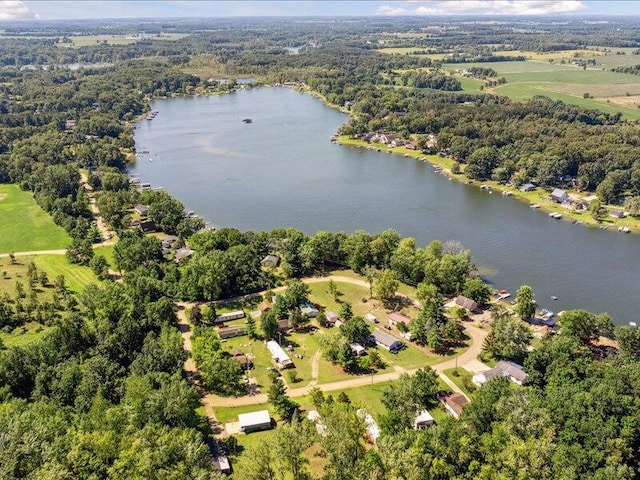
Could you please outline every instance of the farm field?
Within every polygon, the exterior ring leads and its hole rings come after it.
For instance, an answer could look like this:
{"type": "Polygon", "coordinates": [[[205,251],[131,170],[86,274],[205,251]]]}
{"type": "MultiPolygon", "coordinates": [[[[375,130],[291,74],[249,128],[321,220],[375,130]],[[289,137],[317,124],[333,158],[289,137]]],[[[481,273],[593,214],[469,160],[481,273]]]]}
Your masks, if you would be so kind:
{"type": "Polygon", "coordinates": [[[64,229],[56,225],[50,216],[37,205],[31,192],[22,191],[17,185],[1,184],[0,189],[0,246],[0,253],[57,249],[65,249],[71,241],[64,229]]]}
{"type": "Polygon", "coordinates": [[[189,35],[187,34],[170,33],[172,34],[150,34],[140,38],[130,35],[79,35],[70,37],[71,43],[58,42],[58,47],[63,48],[81,47],[92,46],[103,43],[111,45],[128,45],[139,41],[145,39],[167,41],[174,41],[189,35]]]}
{"type": "Polygon", "coordinates": [[[508,83],[485,91],[506,95],[516,100],[523,100],[539,95],[592,109],[598,109],[611,114],[619,112],[626,118],[634,120],[640,118],[640,111],[629,97],[640,94],[640,76],[617,73],[590,68],[585,70],[573,65],[558,65],[540,61],[525,61],[523,62],[499,62],[477,63],[445,64],[445,68],[452,72],[473,67],[493,68],[500,77],[504,77],[508,83]],[[621,106],[617,99],[626,99],[625,106],[621,106]],[[585,94],[595,98],[584,98],[585,94]]]}

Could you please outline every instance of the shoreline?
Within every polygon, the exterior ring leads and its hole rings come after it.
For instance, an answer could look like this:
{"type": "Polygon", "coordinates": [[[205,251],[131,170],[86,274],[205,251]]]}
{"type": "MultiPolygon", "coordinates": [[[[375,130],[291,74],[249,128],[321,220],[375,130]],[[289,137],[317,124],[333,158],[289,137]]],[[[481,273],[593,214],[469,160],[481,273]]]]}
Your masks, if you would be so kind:
{"type": "MultiPolygon", "coordinates": [[[[434,154],[425,154],[420,151],[399,147],[390,148],[386,145],[370,143],[363,140],[352,138],[348,135],[338,135],[335,142],[342,146],[364,148],[372,147],[382,153],[389,153],[420,161],[425,161],[442,169],[444,176],[448,177],[450,181],[456,181],[479,189],[484,185],[489,187],[489,192],[494,191],[498,193],[510,192],[506,195],[530,206],[535,204],[539,205],[538,211],[549,213],[558,213],[562,215],[562,221],[566,221],[578,226],[583,226],[604,230],[617,231],[617,227],[628,227],[629,231],[624,233],[640,234],[640,220],[629,216],[622,219],[616,219],[609,215],[609,210],[616,206],[608,205],[602,205],[607,211],[603,220],[599,223],[593,219],[589,211],[579,212],[565,207],[548,199],[549,194],[541,187],[537,187],[534,192],[522,192],[516,187],[511,187],[492,180],[477,181],[464,176],[464,164],[461,164],[461,173],[453,174],[451,170],[454,160],[434,154]]],[[[568,194],[576,192],[567,190],[568,194]]]]}

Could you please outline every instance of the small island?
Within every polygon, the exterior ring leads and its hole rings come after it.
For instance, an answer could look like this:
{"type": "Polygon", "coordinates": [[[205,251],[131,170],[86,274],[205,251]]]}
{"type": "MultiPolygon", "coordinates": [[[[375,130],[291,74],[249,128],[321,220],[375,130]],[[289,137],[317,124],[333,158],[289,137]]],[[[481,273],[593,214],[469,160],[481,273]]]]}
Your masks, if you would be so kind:
{"type": "Polygon", "coordinates": [[[248,118],[246,118],[242,120],[243,123],[248,124],[252,123],[252,119],[248,118]]]}

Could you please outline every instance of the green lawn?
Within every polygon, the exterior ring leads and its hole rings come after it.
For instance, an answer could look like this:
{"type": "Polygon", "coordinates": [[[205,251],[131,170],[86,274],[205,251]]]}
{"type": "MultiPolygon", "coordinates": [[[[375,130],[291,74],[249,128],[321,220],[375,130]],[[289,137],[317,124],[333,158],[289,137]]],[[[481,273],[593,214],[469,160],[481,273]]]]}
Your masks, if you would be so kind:
{"type": "Polygon", "coordinates": [[[50,216],[37,205],[31,193],[23,191],[16,185],[0,184],[0,248],[0,253],[18,252],[39,250],[64,249],[70,244],[70,238],[63,229],[55,224],[50,216]]]}
{"type": "Polygon", "coordinates": [[[115,270],[114,249],[114,245],[110,245],[106,246],[101,246],[94,249],[94,255],[100,255],[104,256],[108,263],[111,268],[115,270]]]}
{"type": "Polygon", "coordinates": [[[68,261],[65,255],[38,255],[33,257],[21,257],[19,261],[28,263],[32,258],[38,270],[44,270],[47,274],[51,283],[59,275],[64,275],[67,287],[71,290],[78,292],[82,291],[86,286],[92,283],[99,283],[100,281],[89,267],[72,264],[68,261]]]}
{"type": "Polygon", "coordinates": [[[473,395],[476,389],[475,385],[472,384],[471,381],[473,374],[462,368],[458,367],[457,369],[454,368],[445,370],[444,374],[451,380],[469,397],[473,395]],[[455,374],[457,371],[457,375],[455,374]]]}
{"type": "Polygon", "coordinates": [[[21,327],[16,328],[13,332],[7,333],[0,332],[0,339],[6,348],[15,347],[23,347],[29,344],[40,340],[51,327],[44,327],[36,323],[31,322],[21,327]]]}

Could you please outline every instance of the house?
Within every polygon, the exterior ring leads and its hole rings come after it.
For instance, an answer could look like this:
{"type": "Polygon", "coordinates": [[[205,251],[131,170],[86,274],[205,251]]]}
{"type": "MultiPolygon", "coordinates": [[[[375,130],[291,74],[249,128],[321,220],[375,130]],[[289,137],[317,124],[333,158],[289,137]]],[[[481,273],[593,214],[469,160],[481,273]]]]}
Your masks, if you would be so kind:
{"type": "Polygon", "coordinates": [[[376,316],[370,313],[366,313],[364,316],[365,319],[373,323],[379,323],[379,322],[376,316]]]}
{"type": "Polygon", "coordinates": [[[527,183],[525,184],[520,186],[519,189],[520,191],[525,192],[530,192],[535,190],[535,185],[531,183],[527,183]]]}
{"type": "Polygon", "coordinates": [[[464,395],[460,393],[453,393],[448,395],[443,396],[441,400],[447,412],[457,419],[461,414],[465,405],[468,403],[468,399],[464,395]]]}
{"type": "Polygon", "coordinates": [[[148,214],[149,208],[147,205],[137,204],[139,205],[135,205],[134,210],[138,215],[143,216],[147,216],[148,214]]]}
{"type": "Polygon", "coordinates": [[[273,308],[272,307],[271,303],[266,300],[264,300],[259,304],[258,308],[261,313],[264,313],[269,311],[273,308]]]}
{"type": "Polygon", "coordinates": [[[404,315],[399,312],[392,312],[392,313],[388,315],[388,322],[393,325],[395,326],[401,323],[408,327],[411,321],[412,320],[408,317],[404,315]]]}
{"type": "Polygon", "coordinates": [[[261,260],[261,264],[262,266],[271,267],[276,267],[279,265],[280,261],[280,257],[271,254],[266,256],[261,260]]]}
{"type": "Polygon", "coordinates": [[[416,143],[418,142],[414,140],[405,144],[405,148],[406,148],[409,150],[417,150],[418,144],[416,143]]]}
{"type": "Polygon", "coordinates": [[[226,474],[230,474],[231,472],[230,464],[227,456],[223,455],[219,455],[215,457],[214,456],[213,463],[216,469],[222,473],[226,474]]]}
{"type": "Polygon", "coordinates": [[[65,129],[68,130],[72,130],[76,127],[77,123],[75,119],[67,119],[65,122],[65,129]]]}
{"type": "Polygon", "coordinates": [[[354,343],[350,344],[350,349],[353,354],[357,356],[363,356],[367,353],[366,352],[364,347],[358,343],[354,343]]]}
{"type": "Polygon", "coordinates": [[[216,318],[213,323],[221,323],[238,319],[246,317],[245,316],[245,312],[242,310],[239,310],[235,311],[224,313],[216,317],[216,318]]]}
{"type": "Polygon", "coordinates": [[[240,431],[246,433],[268,430],[272,428],[272,423],[268,410],[262,410],[244,414],[239,414],[238,416],[240,431]]]}
{"type": "Polygon", "coordinates": [[[505,377],[514,383],[521,385],[528,376],[522,369],[522,366],[513,362],[503,360],[498,362],[494,368],[478,374],[474,375],[472,379],[473,383],[479,386],[482,385],[492,378],[501,377],[505,377]]]}
{"type": "Polygon", "coordinates": [[[152,221],[143,221],[139,223],[139,227],[142,232],[145,233],[152,233],[156,231],[156,226],[154,222],[152,221]]]}
{"type": "Polygon", "coordinates": [[[273,360],[276,365],[279,369],[284,369],[289,368],[294,366],[294,364],[288,355],[281,347],[277,342],[272,340],[267,342],[267,347],[271,354],[273,360]]]}
{"type": "Polygon", "coordinates": [[[179,262],[185,258],[189,257],[190,256],[194,253],[194,251],[188,248],[182,248],[178,250],[177,250],[174,257],[176,262],[179,262]]]}
{"type": "Polygon", "coordinates": [[[404,344],[399,340],[395,337],[387,333],[377,329],[372,334],[376,344],[377,345],[393,353],[396,353],[403,348],[404,344]]]}
{"type": "Polygon", "coordinates": [[[232,352],[232,354],[234,359],[239,362],[240,365],[243,370],[247,370],[252,369],[253,365],[252,361],[248,358],[248,356],[243,353],[238,349],[237,349],[232,352]]]}
{"type": "Polygon", "coordinates": [[[362,418],[365,424],[365,435],[367,439],[370,443],[375,444],[377,440],[380,436],[380,431],[379,427],[376,422],[373,418],[366,410],[362,409],[358,409],[356,413],[361,418],[362,418]]]}
{"type": "Polygon", "coordinates": [[[428,426],[435,424],[435,420],[433,418],[427,410],[422,410],[417,413],[413,421],[413,428],[416,430],[423,429],[428,426]]]}
{"type": "Polygon", "coordinates": [[[303,314],[309,318],[313,318],[317,316],[319,312],[317,308],[311,304],[307,303],[300,305],[300,308],[303,314]]]}
{"type": "Polygon", "coordinates": [[[557,188],[552,191],[550,198],[551,200],[557,203],[563,203],[569,200],[569,196],[566,191],[557,188]]]}
{"type": "Polygon", "coordinates": [[[162,246],[165,249],[169,249],[173,245],[174,241],[175,243],[178,239],[179,238],[173,235],[169,235],[167,236],[161,240],[162,246]]]}
{"type": "Polygon", "coordinates": [[[464,296],[460,295],[455,298],[454,302],[456,305],[466,309],[472,312],[478,311],[479,307],[478,303],[471,299],[464,296]]]}
{"type": "Polygon", "coordinates": [[[615,218],[620,219],[624,218],[624,212],[620,210],[616,209],[614,209],[609,212],[609,215],[615,218]]]}
{"type": "Polygon", "coordinates": [[[246,328],[243,326],[234,326],[230,327],[221,327],[218,329],[218,333],[221,339],[226,339],[238,336],[246,335],[246,328]]]}
{"type": "Polygon", "coordinates": [[[334,312],[330,311],[326,311],[325,314],[325,325],[326,327],[330,327],[334,326],[337,321],[339,321],[339,319],[338,315],[334,312]]]}

